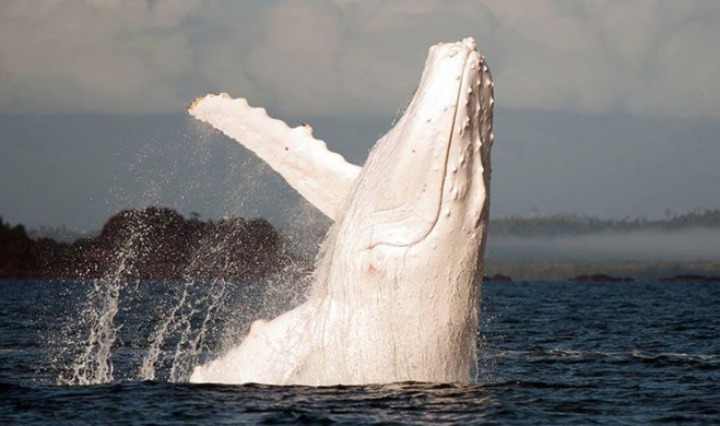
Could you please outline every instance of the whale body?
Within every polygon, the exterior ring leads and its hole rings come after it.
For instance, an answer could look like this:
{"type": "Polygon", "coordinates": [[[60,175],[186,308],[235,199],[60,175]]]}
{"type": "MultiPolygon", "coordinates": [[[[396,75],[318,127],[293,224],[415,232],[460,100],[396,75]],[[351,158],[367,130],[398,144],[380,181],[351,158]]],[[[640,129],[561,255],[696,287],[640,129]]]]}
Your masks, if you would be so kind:
{"type": "Polygon", "coordinates": [[[220,357],[194,369],[190,382],[325,385],[382,383],[408,381],[439,382],[468,382],[475,352],[482,265],[489,209],[490,151],[493,141],[493,84],[491,75],[472,38],[431,46],[420,83],[401,120],[377,142],[362,168],[344,161],[343,157],[328,150],[324,142],[312,138],[312,129],[305,124],[292,129],[283,122],[269,117],[264,109],[250,107],[245,99],[233,99],[228,94],[210,95],[195,100],[189,107],[189,114],[217,128],[258,155],[287,180],[289,184],[334,222],[323,244],[310,292],[303,304],[271,320],[254,322],[243,342],[220,357]]]}

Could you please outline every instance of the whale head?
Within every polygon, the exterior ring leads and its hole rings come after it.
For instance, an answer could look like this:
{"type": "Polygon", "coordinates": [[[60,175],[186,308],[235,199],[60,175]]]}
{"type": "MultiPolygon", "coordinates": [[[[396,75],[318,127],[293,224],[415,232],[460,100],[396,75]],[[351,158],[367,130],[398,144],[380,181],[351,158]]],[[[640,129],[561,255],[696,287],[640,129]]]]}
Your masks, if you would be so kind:
{"type": "Polygon", "coordinates": [[[343,324],[339,328],[347,331],[336,338],[337,356],[349,361],[340,365],[368,364],[374,367],[358,371],[351,369],[340,371],[337,375],[351,378],[349,382],[366,383],[385,380],[467,381],[474,351],[480,288],[474,278],[481,274],[489,200],[490,148],[492,144],[493,84],[489,71],[473,40],[466,39],[461,42],[435,45],[430,50],[419,86],[400,120],[373,148],[325,243],[323,255],[318,265],[314,293],[329,300],[328,321],[343,324]]]}
{"type": "Polygon", "coordinates": [[[439,44],[430,48],[420,83],[403,116],[389,132],[380,139],[370,154],[354,191],[347,201],[346,212],[339,225],[343,242],[354,241],[351,249],[368,257],[363,267],[372,272],[382,271],[389,258],[400,257],[407,261],[408,255],[417,254],[425,263],[429,259],[446,259],[441,255],[428,255],[429,251],[445,252],[464,251],[452,258],[469,268],[475,263],[482,244],[487,213],[490,166],[489,152],[492,144],[493,84],[489,71],[473,40],[469,38],[456,43],[439,44]]]}

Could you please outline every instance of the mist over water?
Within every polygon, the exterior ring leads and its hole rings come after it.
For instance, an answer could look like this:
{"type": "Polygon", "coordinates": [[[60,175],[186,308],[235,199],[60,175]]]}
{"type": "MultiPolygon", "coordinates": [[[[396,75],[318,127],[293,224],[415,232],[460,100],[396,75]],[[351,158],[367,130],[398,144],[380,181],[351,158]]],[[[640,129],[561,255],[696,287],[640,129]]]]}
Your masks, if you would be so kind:
{"type": "Polygon", "coordinates": [[[650,231],[619,233],[600,233],[584,235],[572,235],[543,237],[493,236],[492,232],[488,238],[486,259],[493,261],[561,260],[576,261],[695,261],[720,259],[720,229],[703,229],[699,228],[677,231],[650,231]]]}

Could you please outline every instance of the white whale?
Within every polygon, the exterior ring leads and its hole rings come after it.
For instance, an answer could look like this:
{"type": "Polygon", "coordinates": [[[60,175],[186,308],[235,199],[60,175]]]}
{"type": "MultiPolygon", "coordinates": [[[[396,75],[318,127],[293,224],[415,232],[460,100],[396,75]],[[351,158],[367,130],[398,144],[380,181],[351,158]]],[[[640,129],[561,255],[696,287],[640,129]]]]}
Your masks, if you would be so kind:
{"type": "Polygon", "coordinates": [[[488,215],[493,106],[493,84],[490,73],[472,38],[431,47],[418,89],[400,121],[374,146],[363,168],[348,163],[339,155],[328,151],[324,142],[313,139],[309,125],[290,128],[283,122],[268,117],[264,109],[250,107],[245,99],[233,99],[225,94],[204,96],[188,107],[191,115],[212,125],[257,154],[286,179],[300,193],[335,222],[324,243],[310,295],[302,305],[269,321],[256,321],[241,344],[215,360],[194,369],[190,382],[326,385],[382,383],[406,381],[445,382],[469,382],[476,341],[480,280],[488,215]]]}

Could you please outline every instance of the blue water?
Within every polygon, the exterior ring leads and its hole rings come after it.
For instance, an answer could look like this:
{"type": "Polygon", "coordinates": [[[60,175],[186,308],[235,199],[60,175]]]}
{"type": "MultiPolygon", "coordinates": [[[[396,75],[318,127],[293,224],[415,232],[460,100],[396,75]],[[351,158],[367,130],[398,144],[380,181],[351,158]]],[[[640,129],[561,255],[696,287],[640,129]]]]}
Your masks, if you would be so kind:
{"type": "MultiPolygon", "coordinates": [[[[43,281],[0,281],[0,424],[181,424],[315,423],[332,424],[582,424],[720,424],[720,283],[574,283],[554,282],[485,283],[484,288],[476,384],[438,384],[404,383],[387,385],[315,388],[299,387],[193,385],[161,381],[141,381],[131,377],[141,353],[148,347],[147,339],[142,337],[155,316],[132,314],[152,310],[149,296],[124,305],[117,319],[125,323],[113,348],[113,359],[118,379],[106,384],[83,386],[58,386],[56,379],[68,367],[51,362],[53,349],[70,342],[58,342],[58,331],[75,316],[86,284],[43,281]]],[[[141,286],[138,292],[151,291],[141,286]]]]}

